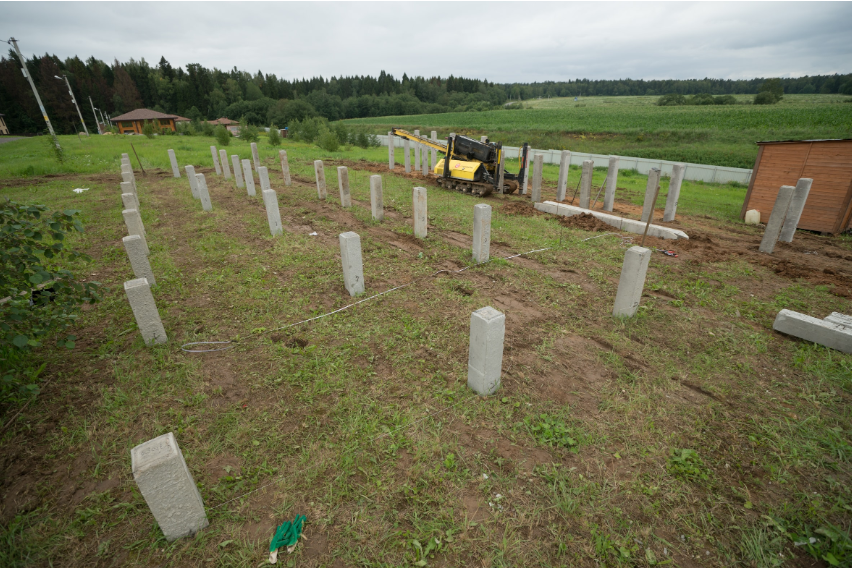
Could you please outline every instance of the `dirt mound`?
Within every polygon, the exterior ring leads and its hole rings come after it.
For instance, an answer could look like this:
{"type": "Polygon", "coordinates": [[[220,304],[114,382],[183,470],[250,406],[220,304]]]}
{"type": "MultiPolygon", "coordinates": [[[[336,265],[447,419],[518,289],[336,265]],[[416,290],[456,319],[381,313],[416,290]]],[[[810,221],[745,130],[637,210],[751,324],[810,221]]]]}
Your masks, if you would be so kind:
{"type": "Polygon", "coordinates": [[[613,230],[613,227],[601,221],[589,213],[584,213],[569,217],[560,217],[559,222],[562,226],[593,232],[599,231],[601,232],[613,230]]]}
{"type": "Polygon", "coordinates": [[[530,204],[518,202],[511,202],[501,207],[500,212],[506,215],[515,216],[525,216],[529,217],[543,215],[543,213],[537,210],[530,204]]]}

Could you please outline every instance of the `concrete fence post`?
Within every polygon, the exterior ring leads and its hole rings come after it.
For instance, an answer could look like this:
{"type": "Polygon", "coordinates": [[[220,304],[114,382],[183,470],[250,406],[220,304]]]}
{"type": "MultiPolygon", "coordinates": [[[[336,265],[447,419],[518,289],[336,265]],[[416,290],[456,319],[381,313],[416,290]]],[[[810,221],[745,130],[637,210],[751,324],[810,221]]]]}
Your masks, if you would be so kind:
{"type": "Polygon", "coordinates": [[[133,191],[135,195],[137,191],[137,186],[134,174],[129,168],[122,170],[122,178],[123,182],[130,183],[133,187],[133,191]]]}
{"type": "Polygon", "coordinates": [[[421,167],[421,172],[423,176],[428,176],[429,172],[428,163],[429,155],[428,148],[424,147],[421,158],[422,158],[421,167]]]}
{"type": "Polygon", "coordinates": [[[532,161],[530,158],[532,157],[532,153],[528,151],[526,166],[524,172],[524,176],[521,188],[520,195],[526,195],[528,191],[528,187],[529,175],[532,165],[532,161]]]}
{"type": "Polygon", "coordinates": [[[541,202],[541,192],[544,156],[541,154],[536,154],[534,158],[534,166],[531,196],[531,203],[537,203],[541,202]]]}
{"type": "MultiPolygon", "coordinates": [[[[418,142],[414,142],[414,169],[416,170],[420,162],[420,154],[421,144],[418,142]]],[[[415,129],[414,135],[420,137],[420,131],[415,129]]]]}
{"type": "Polygon", "coordinates": [[[474,219],[473,238],[472,253],[474,260],[478,263],[488,262],[490,255],[490,240],[492,209],[490,205],[484,204],[478,204],[474,206],[474,219]]]}
{"type": "Polygon", "coordinates": [[[210,197],[208,188],[204,174],[196,174],[197,184],[199,193],[199,197],[204,211],[212,211],[212,203],[210,197]]]}
{"type": "Polygon", "coordinates": [[[567,150],[562,150],[560,158],[560,165],[557,189],[556,201],[561,202],[565,200],[567,188],[567,179],[570,166],[571,152],[567,150]]]}
{"type": "Polygon", "coordinates": [[[123,283],[126,295],[130,304],[138,327],[146,345],[166,343],[167,337],[151,292],[149,282],[144,278],[138,278],[123,283]]]}
{"type": "Polygon", "coordinates": [[[505,333],[505,315],[492,307],[487,306],[473,312],[471,316],[470,329],[468,373],[468,385],[473,391],[482,396],[493,394],[499,388],[501,381],[503,349],[505,333]]]}
{"type": "Polygon", "coordinates": [[[264,166],[257,167],[257,169],[261,190],[261,192],[271,190],[271,186],[268,174],[268,168],[264,166]]]}
{"type": "Polygon", "coordinates": [[[129,235],[138,235],[142,240],[143,246],[146,254],[150,254],[150,251],[146,241],[146,237],[142,221],[138,211],[134,209],[124,209],[122,213],[126,226],[129,235]]]}
{"type": "Polygon", "coordinates": [[[197,185],[197,181],[194,166],[188,164],[185,168],[185,172],[187,176],[190,186],[192,197],[199,200],[197,185]]]}
{"type": "Polygon", "coordinates": [[[224,179],[230,179],[231,177],[230,169],[228,163],[226,150],[219,150],[220,156],[220,163],[222,167],[224,179]]]}
{"type": "Polygon", "coordinates": [[[640,246],[634,246],[626,251],[614,305],[613,316],[633,317],[637,311],[639,307],[651,255],[651,250],[640,246]]]}
{"type": "MultiPolygon", "coordinates": [[[[430,159],[430,171],[434,171],[435,167],[437,163],[437,150],[431,148],[430,159]]],[[[437,131],[431,131],[431,139],[433,142],[437,142],[437,131]]]]}
{"type": "Polygon", "coordinates": [[[175,153],[173,149],[169,149],[168,154],[174,178],[181,178],[178,164],[175,153]]]}
{"type": "Polygon", "coordinates": [[[615,194],[617,185],[619,157],[617,156],[610,155],[609,158],[605,192],[603,206],[603,210],[611,212],[613,211],[615,194]]]}
{"type": "Polygon", "coordinates": [[[651,168],[648,174],[648,176],[641,220],[643,222],[647,222],[653,213],[655,205],[654,198],[657,193],[657,188],[660,183],[660,176],[661,172],[659,168],[651,168]]]}
{"type": "Polygon", "coordinates": [[[222,175],[222,170],[219,162],[217,150],[215,146],[210,146],[210,148],[215,169],[217,175],[222,175]]]}
{"type": "Polygon", "coordinates": [[[270,188],[271,189],[262,189],[262,196],[267,213],[268,223],[272,237],[284,234],[283,233],[283,229],[278,201],[276,192],[270,188]]]}
{"type": "Polygon", "coordinates": [[[125,210],[130,209],[137,209],[137,205],[135,196],[131,193],[122,193],[121,196],[123,206],[125,210]]]}
{"type": "Polygon", "coordinates": [[[191,536],[209,525],[204,508],[203,501],[172,432],[170,432],[134,447],[131,451],[132,471],[135,482],[167,540],[172,541],[185,536],[191,536]]]}
{"type": "Polygon", "coordinates": [[[341,204],[342,207],[347,208],[352,206],[349,182],[348,169],[345,165],[337,167],[339,191],[341,204]]]}
{"type": "Polygon", "coordinates": [[[139,235],[130,235],[122,239],[123,244],[129,259],[134,274],[137,279],[145,278],[151,286],[156,285],[156,280],[150,265],[143,240],[139,235]]]}
{"type": "Polygon", "coordinates": [[[254,165],[255,171],[260,167],[260,162],[257,144],[253,142],[250,144],[251,150],[252,158],[254,165]]]}
{"type": "Polygon", "coordinates": [[[389,131],[387,141],[388,139],[388,152],[389,166],[389,170],[393,171],[395,166],[395,162],[394,145],[395,144],[394,137],[391,131],[389,131]]]}
{"type": "Polygon", "coordinates": [[[327,195],[326,184],[323,162],[320,160],[315,160],[314,163],[316,181],[318,196],[319,199],[326,199],[327,195]]]}
{"type": "MultiPolygon", "coordinates": [[[[426,238],[427,234],[427,190],[423,187],[414,187],[413,192],[414,233],[415,237],[420,238],[426,238]]],[[[424,155],[424,164],[426,159],[424,155]]]]}
{"type": "Polygon", "coordinates": [[[372,216],[373,220],[382,221],[384,217],[383,210],[383,197],[382,178],[378,175],[371,175],[370,180],[371,206],[372,216]]]}
{"type": "Polygon", "coordinates": [[[594,162],[594,160],[584,160],[582,164],[582,169],[579,193],[579,207],[586,209],[590,209],[591,194],[594,162]]]}
{"type": "Polygon", "coordinates": [[[403,142],[404,150],[404,169],[405,173],[410,173],[411,171],[410,143],[408,139],[404,137],[403,142]]]}
{"type": "Polygon", "coordinates": [[[683,163],[673,165],[672,174],[670,180],[664,215],[663,222],[670,222],[675,220],[679,197],[686,167],[683,163]]]}
{"type": "Polygon", "coordinates": [[[244,188],[245,184],[244,180],[239,155],[231,155],[231,164],[234,172],[234,176],[237,188],[244,188]]]}
{"type": "Polygon", "coordinates": [[[241,162],[245,185],[247,191],[247,195],[252,196],[256,196],[256,187],[254,182],[253,173],[251,165],[251,161],[248,159],[242,159],[241,162]]]}
{"type": "Polygon", "coordinates": [[[782,185],[779,190],[777,197],[768,221],[766,225],[764,234],[758,251],[768,254],[772,254],[777,241],[780,235],[784,222],[789,210],[795,188],[792,186],[782,185]]]}
{"type": "Polygon", "coordinates": [[[339,235],[345,289],[349,292],[350,296],[356,296],[365,292],[365,287],[360,237],[357,233],[349,231],[339,235]]]}
{"type": "Polygon", "coordinates": [[[285,150],[279,150],[279,155],[284,181],[285,186],[291,186],[291,181],[290,172],[287,154],[285,150]]]}
{"type": "Polygon", "coordinates": [[[480,142],[483,143],[487,143],[488,139],[488,137],[484,135],[480,137],[480,142]]]}
{"type": "Polygon", "coordinates": [[[792,242],[807,199],[813,182],[812,178],[800,178],[796,184],[788,211],[780,233],[779,240],[783,242],[792,242]]]}
{"type": "Polygon", "coordinates": [[[132,195],[135,206],[130,208],[134,208],[138,211],[142,211],[141,210],[139,202],[138,195],[134,186],[129,182],[123,182],[119,184],[122,194],[130,194],[132,195]]]}

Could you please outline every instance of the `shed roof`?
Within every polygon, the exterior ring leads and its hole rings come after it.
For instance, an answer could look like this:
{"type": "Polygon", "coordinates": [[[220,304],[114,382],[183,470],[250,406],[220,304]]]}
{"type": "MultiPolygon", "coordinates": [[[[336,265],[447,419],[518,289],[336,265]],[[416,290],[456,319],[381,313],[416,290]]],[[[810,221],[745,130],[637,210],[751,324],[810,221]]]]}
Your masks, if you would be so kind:
{"type": "Polygon", "coordinates": [[[179,116],[175,116],[175,122],[191,122],[191,119],[184,117],[179,116]]]}
{"type": "Polygon", "coordinates": [[[210,124],[215,125],[221,125],[225,126],[232,125],[239,125],[239,122],[224,117],[211,121],[210,120],[210,124]]]}
{"type": "Polygon", "coordinates": [[[172,119],[179,118],[175,115],[162,113],[147,109],[136,109],[134,110],[116,117],[111,118],[112,121],[133,121],[142,120],[165,119],[172,119]]]}

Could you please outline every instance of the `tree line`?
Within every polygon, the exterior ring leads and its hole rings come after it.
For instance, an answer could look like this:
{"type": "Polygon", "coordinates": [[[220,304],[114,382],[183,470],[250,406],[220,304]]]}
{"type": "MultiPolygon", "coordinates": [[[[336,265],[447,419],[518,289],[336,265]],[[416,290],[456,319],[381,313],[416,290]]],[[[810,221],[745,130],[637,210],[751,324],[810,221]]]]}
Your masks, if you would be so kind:
{"type": "MultiPolygon", "coordinates": [[[[288,80],[258,70],[255,74],[234,68],[228,71],[207,68],[197,63],[175,68],[163,57],[155,67],[143,59],[109,63],[91,57],[84,61],[76,56],[63,60],[52,54],[26,60],[28,67],[57,133],[74,134],[79,121],[63,80],[54,77],[67,76],[89,129],[97,131],[89,100],[103,112],[115,116],[141,107],[201,120],[225,117],[255,125],[286,125],[316,116],[333,121],[347,118],[491,110],[504,107],[507,102],[547,97],[700,94],[721,95],[758,93],[764,78],[742,80],[700,79],[678,80],[595,80],[581,79],[559,82],[514,83],[502,84],[460,77],[396,77],[383,71],[378,76],[322,77],[288,80]]],[[[0,109],[12,133],[36,133],[44,130],[43,120],[15,53],[10,49],[8,57],[0,58],[0,109]]],[[[785,93],[852,93],[852,74],[780,79],[785,93]]]]}

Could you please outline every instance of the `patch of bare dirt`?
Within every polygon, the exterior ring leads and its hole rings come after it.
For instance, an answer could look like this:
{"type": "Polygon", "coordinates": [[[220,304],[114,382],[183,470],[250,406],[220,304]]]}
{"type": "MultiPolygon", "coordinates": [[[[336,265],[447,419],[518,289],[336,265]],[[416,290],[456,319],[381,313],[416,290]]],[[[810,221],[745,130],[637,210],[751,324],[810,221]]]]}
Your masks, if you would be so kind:
{"type": "Polygon", "coordinates": [[[568,217],[559,217],[559,222],[562,226],[570,228],[579,229],[591,232],[609,232],[613,230],[613,227],[601,221],[589,213],[584,213],[568,217]]]}

